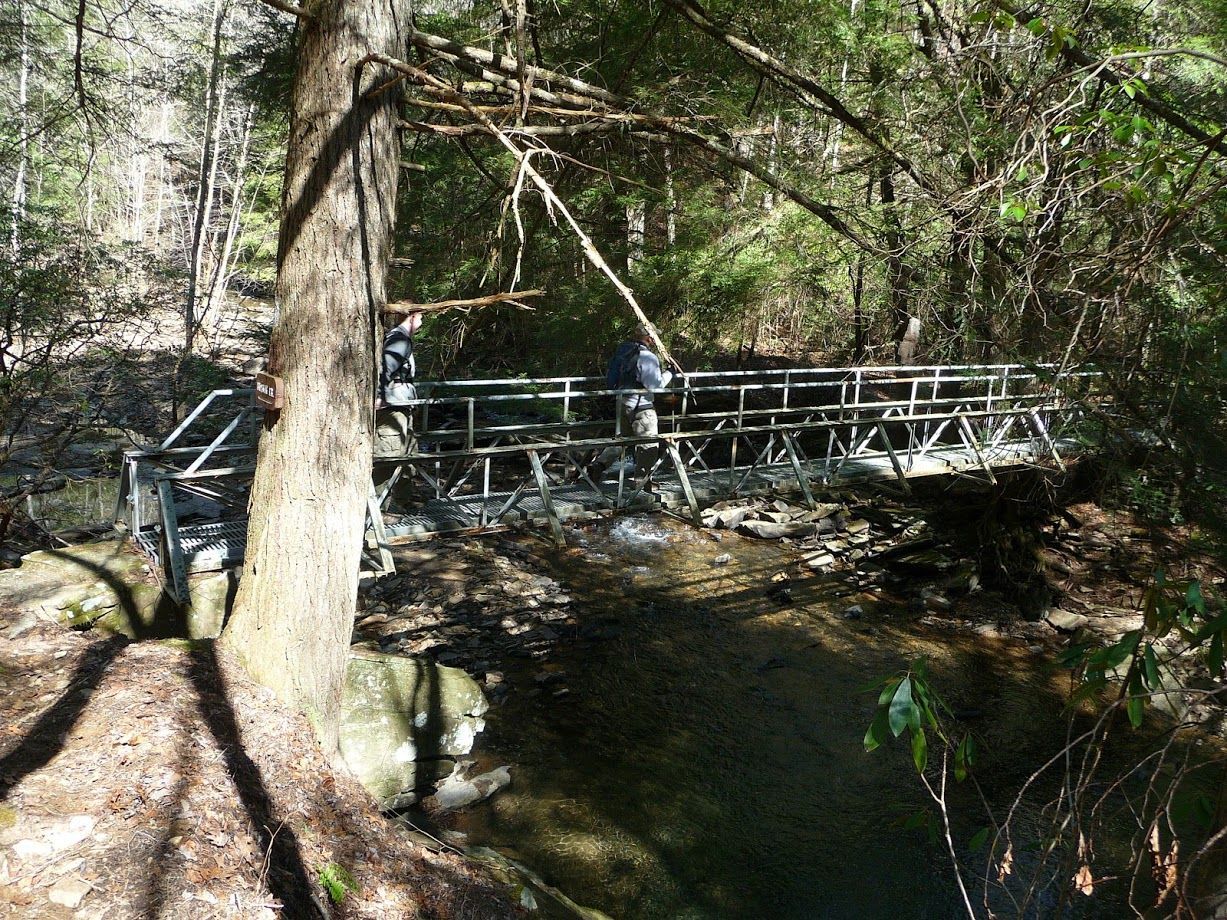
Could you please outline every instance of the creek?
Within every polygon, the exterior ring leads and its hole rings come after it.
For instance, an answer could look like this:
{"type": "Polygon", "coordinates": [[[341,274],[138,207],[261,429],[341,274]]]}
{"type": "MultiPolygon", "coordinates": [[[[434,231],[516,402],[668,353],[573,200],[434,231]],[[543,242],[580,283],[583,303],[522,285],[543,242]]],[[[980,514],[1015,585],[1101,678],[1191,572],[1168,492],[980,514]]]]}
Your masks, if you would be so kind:
{"type": "MultiPolygon", "coordinates": [[[[449,820],[471,846],[491,847],[535,870],[575,901],[619,918],[946,918],[963,914],[945,844],[903,824],[929,801],[899,740],[869,755],[861,745],[877,696],[868,686],[924,656],[937,688],[982,739],[979,781],[994,809],[1006,807],[1033,767],[1058,751],[1066,734],[1062,711],[1069,675],[1052,666],[1057,641],[1042,646],[932,629],[908,611],[901,584],[868,596],[831,577],[793,575],[790,599],[769,596],[773,575],[789,567],[798,553],[782,544],[702,531],[663,517],[629,517],[569,532],[574,551],[553,556],[551,573],[580,604],[580,615],[601,641],[560,643],[547,664],[508,664],[506,679],[519,689],[492,711],[474,754],[480,770],[511,764],[511,788],[449,820]],[[850,619],[844,612],[859,602],[865,613],[850,619]]],[[[966,846],[985,820],[971,784],[950,784],[955,838],[979,910],[985,857],[966,846]]],[[[1096,894],[1055,910],[1056,890],[1042,894],[1030,916],[1120,916],[1125,882],[1100,883],[1096,894]]],[[[1122,826],[1099,841],[1101,860],[1120,858],[1128,832],[1122,826]]],[[[1035,826],[1039,811],[1027,805],[1017,827],[1035,826]]],[[[1027,856],[1019,850],[1015,869],[1025,872],[1027,856]]]]}

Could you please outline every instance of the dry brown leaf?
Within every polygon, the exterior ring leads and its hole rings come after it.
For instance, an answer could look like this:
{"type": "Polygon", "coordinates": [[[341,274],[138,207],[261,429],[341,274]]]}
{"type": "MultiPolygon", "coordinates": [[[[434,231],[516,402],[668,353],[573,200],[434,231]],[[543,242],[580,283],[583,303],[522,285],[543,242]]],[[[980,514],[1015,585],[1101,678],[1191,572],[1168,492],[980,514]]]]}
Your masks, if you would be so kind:
{"type": "Polygon", "coordinates": [[[224,877],[227,874],[225,870],[214,866],[195,866],[188,868],[185,872],[185,877],[194,884],[203,884],[216,879],[224,877]]]}
{"type": "Polygon", "coordinates": [[[1075,888],[1083,894],[1089,896],[1093,894],[1094,888],[1094,880],[1089,866],[1084,864],[1080,868],[1074,879],[1075,888]]]}
{"type": "Polygon", "coordinates": [[[1162,904],[1175,889],[1178,879],[1177,869],[1179,844],[1177,840],[1173,840],[1170,851],[1165,851],[1162,845],[1159,828],[1156,822],[1147,837],[1147,843],[1152,859],[1152,874],[1159,889],[1156,905],[1162,904]]]}
{"type": "Polygon", "coordinates": [[[13,886],[6,885],[0,887],[0,902],[6,902],[20,907],[30,905],[34,899],[33,895],[28,893],[13,886]]]}
{"type": "Polygon", "coordinates": [[[1012,865],[1013,861],[1012,850],[1012,842],[1007,847],[999,866],[998,877],[998,882],[1003,882],[1012,872],[1012,865]]]}

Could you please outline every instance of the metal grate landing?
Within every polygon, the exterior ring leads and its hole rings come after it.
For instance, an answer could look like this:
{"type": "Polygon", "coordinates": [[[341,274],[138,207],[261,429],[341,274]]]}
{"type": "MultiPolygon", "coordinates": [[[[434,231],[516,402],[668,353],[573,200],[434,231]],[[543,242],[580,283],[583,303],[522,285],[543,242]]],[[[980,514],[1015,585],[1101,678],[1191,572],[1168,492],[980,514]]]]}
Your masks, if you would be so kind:
{"type": "MultiPolygon", "coordinates": [[[[237,565],[243,560],[247,531],[247,521],[233,521],[181,526],[178,530],[187,572],[215,571],[237,565]]],[[[141,550],[157,565],[162,565],[163,545],[161,527],[157,525],[145,529],[135,535],[135,540],[141,550]]]]}

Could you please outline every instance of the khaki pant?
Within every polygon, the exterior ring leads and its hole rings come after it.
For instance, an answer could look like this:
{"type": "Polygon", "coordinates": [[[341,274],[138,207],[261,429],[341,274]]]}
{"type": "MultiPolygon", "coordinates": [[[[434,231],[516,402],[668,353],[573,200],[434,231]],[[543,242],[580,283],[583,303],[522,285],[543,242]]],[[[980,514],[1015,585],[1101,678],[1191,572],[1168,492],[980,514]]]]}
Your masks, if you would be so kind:
{"type": "MultiPolygon", "coordinates": [[[[375,459],[387,459],[406,456],[416,450],[417,442],[413,430],[412,407],[389,406],[377,410],[374,455],[375,459]]],[[[373,479],[377,495],[383,493],[395,475],[396,465],[385,465],[377,468],[373,479]]],[[[404,470],[408,477],[402,481],[403,485],[396,490],[396,495],[403,499],[410,486],[415,471],[411,465],[404,470]]]]}
{"type": "Polygon", "coordinates": [[[413,452],[416,448],[416,439],[413,432],[412,411],[411,407],[388,406],[377,411],[374,456],[378,458],[401,457],[413,452]]]}
{"type": "MultiPolygon", "coordinates": [[[[658,436],[658,418],[655,409],[651,407],[645,407],[638,410],[630,410],[619,401],[620,432],[622,436],[653,437],[658,436]]],[[[659,451],[658,443],[634,446],[633,451],[637,476],[644,476],[655,465],[659,451]]],[[[597,458],[594,465],[600,473],[619,460],[622,448],[612,446],[604,450],[597,458]]]]}

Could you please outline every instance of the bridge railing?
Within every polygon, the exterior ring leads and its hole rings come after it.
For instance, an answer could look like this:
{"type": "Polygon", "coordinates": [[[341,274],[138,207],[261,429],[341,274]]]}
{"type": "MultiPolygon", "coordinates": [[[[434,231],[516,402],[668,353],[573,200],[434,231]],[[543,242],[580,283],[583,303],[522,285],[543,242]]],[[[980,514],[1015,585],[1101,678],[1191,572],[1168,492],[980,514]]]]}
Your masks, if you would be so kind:
{"type": "MultiPolygon", "coordinates": [[[[411,481],[414,506],[427,501],[464,526],[491,527],[523,513],[525,497],[535,494],[558,539],[562,539],[554,494],[614,509],[636,506],[663,476],[676,498],[697,518],[700,499],[737,495],[789,481],[813,505],[812,485],[853,477],[897,480],[905,491],[910,477],[943,471],[995,479],[994,468],[1009,463],[1060,462],[1069,437],[1091,406],[1100,411],[1109,402],[1096,371],[1017,365],[828,368],[689,373],[657,398],[660,435],[646,439],[622,431],[614,400],[635,390],[609,389],[602,378],[570,377],[418,382],[422,397],[415,404],[416,450],[401,456],[376,458],[376,477],[384,487],[371,497],[372,525],[385,567],[391,563],[381,514],[396,491],[411,481]],[[619,454],[616,482],[596,481],[587,469],[592,458],[612,448],[619,454]],[[646,449],[648,460],[638,468],[627,462],[646,449]]],[[[256,410],[250,389],[214,391],[163,443],[126,454],[117,516],[152,554],[163,541],[165,558],[183,560],[184,552],[175,546],[184,498],[199,501],[221,519],[218,532],[243,520],[254,459],[256,410]]],[[[185,570],[173,573],[176,584],[187,582],[185,570]]]]}
{"type": "MultiPolygon", "coordinates": [[[[677,431],[712,425],[739,427],[765,418],[784,419],[810,416],[845,420],[900,411],[913,415],[957,406],[990,408],[1024,399],[1041,406],[1058,400],[1103,398],[1094,390],[1100,376],[1092,371],[1071,371],[1057,376],[1046,368],[1027,368],[1017,365],[990,365],[977,367],[815,369],[777,372],[741,372],[736,383],[717,383],[722,374],[689,375],[685,384],[659,393],[656,402],[662,428],[677,431]]],[[[422,451],[463,443],[468,449],[509,438],[524,444],[531,439],[570,440],[612,430],[618,435],[614,399],[623,394],[638,394],[639,390],[611,390],[592,378],[548,378],[531,382],[495,381],[450,382],[447,388],[487,387],[493,382],[499,388],[474,395],[459,395],[428,383],[421,388],[432,394],[416,401],[416,431],[422,451]]]]}

